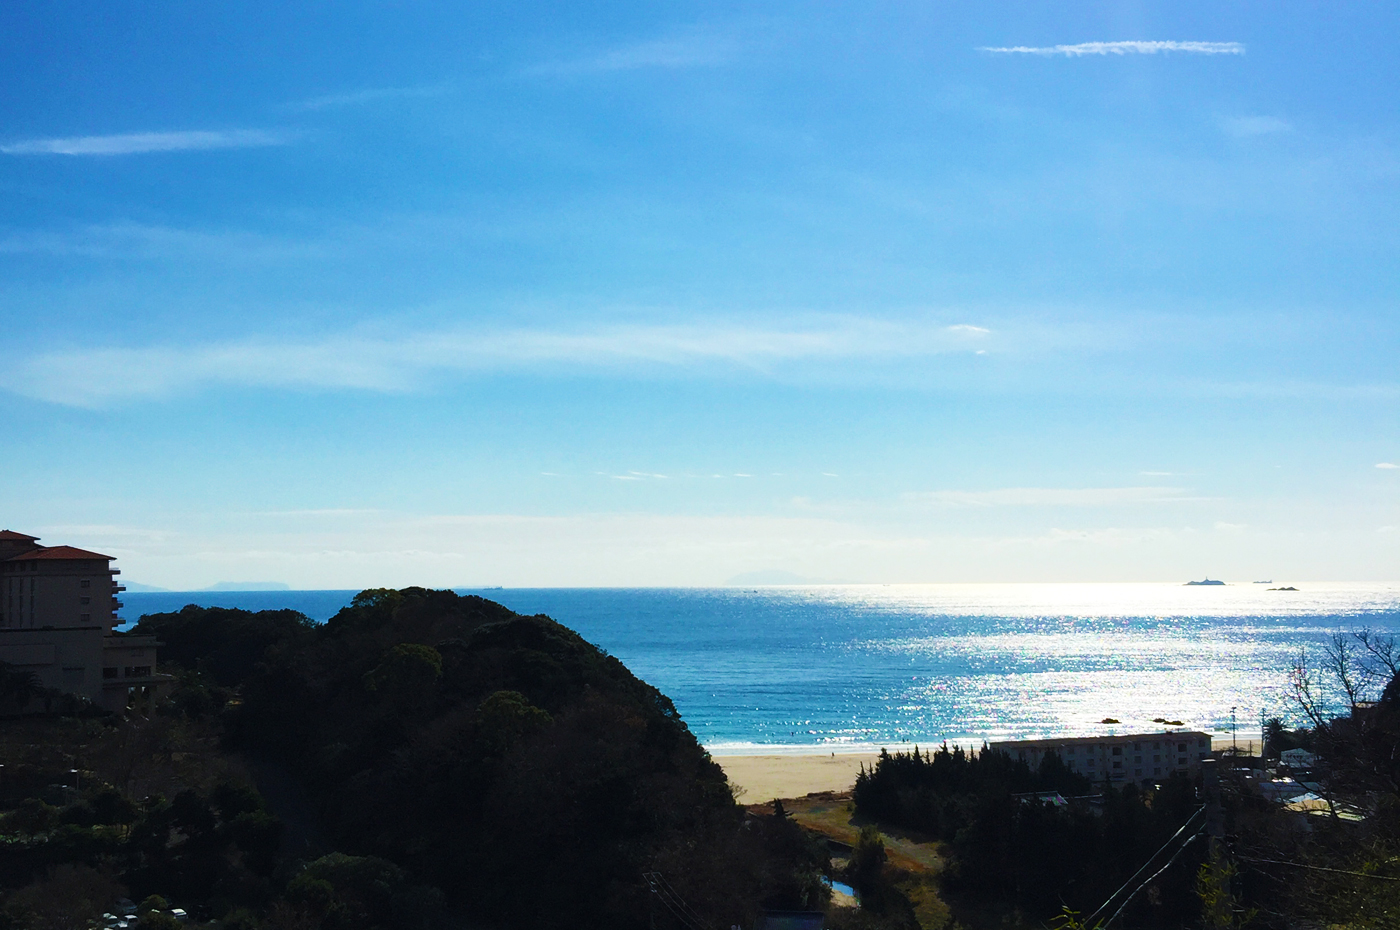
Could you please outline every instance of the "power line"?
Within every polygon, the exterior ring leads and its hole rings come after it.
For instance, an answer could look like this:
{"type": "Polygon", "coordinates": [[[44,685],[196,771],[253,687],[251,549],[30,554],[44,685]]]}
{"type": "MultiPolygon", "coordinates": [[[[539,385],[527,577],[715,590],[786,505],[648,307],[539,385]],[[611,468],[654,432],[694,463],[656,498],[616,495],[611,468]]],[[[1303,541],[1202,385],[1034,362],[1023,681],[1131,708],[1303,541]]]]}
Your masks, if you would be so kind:
{"type": "Polygon", "coordinates": [[[643,877],[648,884],[650,890],[688,930],[709,930],[708,926],[686,903],[658,871],[644,872],[643,877]]]}
{"type": "Polygon", "coordinates": [[[1159,870],[1133,890],[1127,897],[1117,911],[1103,923],[1103,927],[1106,928],[1119,917],[1140,891],[1160,876],[1168,869],[1193,841],[1202,837],[1205,833],[1196,833],[1184,841],[1168,861],[1159,870]]]}
{"type": "Polygon", "coordinates": [[[1400,878],[1310,865],[1282,860],[1265,859],[1245,856],[1236,854],[1236,858],[1249,862],[1282,865],[1308,870],[1392,882],[1400,882],[1400,878]]]}
{"type": "Polygon", "coordinates": [[[1202,807],[1197,809],[1170,839],[1145,862],[1143,866],[1118,889],[1094,912],[1084,922],[1085,926],[1092,927],[1096,918],[1106,911],[1123,892],[1134,885],[1138,880],[1166,850],[1170,848],[1194,823],[1198,817],[1203,817],[1206,809],[1202,807]]]}

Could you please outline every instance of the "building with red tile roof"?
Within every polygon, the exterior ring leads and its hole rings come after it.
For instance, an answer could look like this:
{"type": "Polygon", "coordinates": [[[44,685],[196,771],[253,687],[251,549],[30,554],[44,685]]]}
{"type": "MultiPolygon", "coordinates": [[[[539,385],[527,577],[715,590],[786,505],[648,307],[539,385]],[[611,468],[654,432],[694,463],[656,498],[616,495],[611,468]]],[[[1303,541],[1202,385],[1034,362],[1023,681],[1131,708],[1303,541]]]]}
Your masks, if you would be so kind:
{"type": "Polygon", "coordinates": [[[42,547],[36,537],[6,529],[0,532],[0,661],[34,675],[44,687],[80,696],[117,713],[132,707],[146,707],[171,679],[155,674],[157,647],[154,637],[117,634],[120,585],[115,578],[120,572],[112,567],[113,556],[66,545],[42,547]]]}

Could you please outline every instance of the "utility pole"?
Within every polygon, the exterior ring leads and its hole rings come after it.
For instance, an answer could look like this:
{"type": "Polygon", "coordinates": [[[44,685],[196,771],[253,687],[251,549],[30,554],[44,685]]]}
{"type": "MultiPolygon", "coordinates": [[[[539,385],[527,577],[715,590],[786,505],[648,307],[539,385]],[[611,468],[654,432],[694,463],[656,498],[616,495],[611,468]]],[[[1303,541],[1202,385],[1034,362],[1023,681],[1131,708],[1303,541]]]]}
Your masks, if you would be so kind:
{"type": "Polygon", "coordinates": [[[1238,753],[1236,731],[1236,706],[1231,706],[1231,713],[1232,737],[1232,756],[1237,757],[1238,753]]]}
{"type": "Polygon", "coordinates": [[[1205,804],[1205,829],[1209,846],[1209,874],[1214,876],[1221,884],[1212,912],[1205,915],[1207,927],[1223,930],[1233,925],[1233,898],[1230,886],[1225,837],[1225,829],[1218,759],[1203,759],[1201,766],[1203,800],[1205,804]]]}
{"type": "Polygon", "coordinates": [[[1217,854],[1225,836],[1223,811],[1219,775],[1219,761],[1212,758],[1201,761],[1203,799],[1206,811],[1205,826],[1212,854],[1217,854]]]}

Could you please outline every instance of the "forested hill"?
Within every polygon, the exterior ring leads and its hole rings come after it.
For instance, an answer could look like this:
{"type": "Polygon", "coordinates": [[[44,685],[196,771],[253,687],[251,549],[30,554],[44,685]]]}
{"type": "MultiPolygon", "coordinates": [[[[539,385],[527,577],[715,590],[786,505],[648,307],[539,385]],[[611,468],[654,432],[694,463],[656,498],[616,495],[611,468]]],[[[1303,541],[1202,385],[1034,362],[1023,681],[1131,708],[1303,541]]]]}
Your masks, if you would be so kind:
{"type": "Polygon", "coordinates": [[[797,848],[762,829],[746,829],[723,773],[700,746],[665,695],[633,676],[621,663],[546,616],[525,617],[479,597],[411,588],[366,591],[323,626],[290,616],[187,608],[179,613],[148,616],[136,630],[161,636],[168,657],[203,667],[205,676],[238,689],[241,701],[225,722],[229,746],[289,771],[315,805],[321,828],[342,853],[388,859],[420,884],[441,890],[448,910],[471,925],[510,927],[648,926],[655,906],[642,874],[659,870],[692,909],[718,925],[751,925],[760,905],[819,904],[819,863],[776,850],[797,848]]]}

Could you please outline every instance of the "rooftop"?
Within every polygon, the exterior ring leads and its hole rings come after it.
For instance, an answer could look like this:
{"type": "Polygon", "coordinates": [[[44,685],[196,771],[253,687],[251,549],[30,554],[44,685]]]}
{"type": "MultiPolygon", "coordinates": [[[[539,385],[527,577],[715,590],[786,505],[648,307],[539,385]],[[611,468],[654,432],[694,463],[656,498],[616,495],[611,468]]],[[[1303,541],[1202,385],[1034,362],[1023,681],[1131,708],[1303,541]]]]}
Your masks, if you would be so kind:
{"type": "Polygon", "coordinates": [[[3,560],[10,561],[59,560],[115,560],[115,557],[91,551],[69,546],[56,546],[52,547],[44,547],[20,553],[3,560]]]}
{"type": "Polygon", "coordinates": [[[1081,737],[1064,737],[1026,740],[989,742],[990,748],[1022,748],[1027,749],[1057,747],[1068,745],[1088,745],[1100,743],[1137,740],[1191,738],[1210,739],[1209,734],[1200,731],[1172,730],[1146,733],[1131,733],[1081,737]]]}

